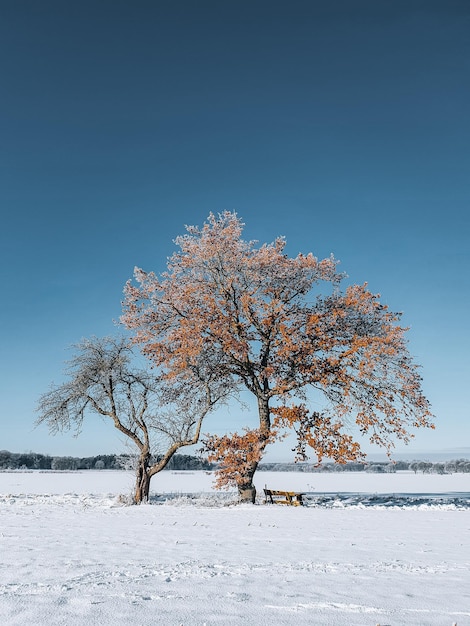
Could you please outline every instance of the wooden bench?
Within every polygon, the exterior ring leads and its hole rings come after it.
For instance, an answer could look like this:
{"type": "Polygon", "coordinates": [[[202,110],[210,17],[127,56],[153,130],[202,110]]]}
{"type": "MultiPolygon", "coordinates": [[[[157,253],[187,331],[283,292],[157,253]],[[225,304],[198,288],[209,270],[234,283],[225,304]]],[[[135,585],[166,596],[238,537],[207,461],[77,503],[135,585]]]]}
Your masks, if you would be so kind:
{"type": "Polygon", "coordinates": [[[265,499],[265,503],[276,504],[285,504],[295,506],[303,506],[303,497],[306,493],[287,491],[273,490],[264,488],[265,499]]]}

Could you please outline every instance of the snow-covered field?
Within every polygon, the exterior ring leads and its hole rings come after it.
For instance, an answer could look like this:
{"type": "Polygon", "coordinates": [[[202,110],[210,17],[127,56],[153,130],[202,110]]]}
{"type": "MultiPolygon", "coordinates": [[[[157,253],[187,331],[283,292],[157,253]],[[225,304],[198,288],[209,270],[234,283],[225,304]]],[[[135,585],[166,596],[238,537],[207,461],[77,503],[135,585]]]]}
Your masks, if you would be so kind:
{"type": "Polygon", "coordinates": [[[234,494],[214,494],[211,487],[213,476],[203,473],[165,472],[153,479],[154,496],[150,505],[124,506],[119,494],[130,495],[134,476],[125,472],[90,471],[68,473],[0,472],[0,625],[5,626],[43,625],[92,626],[132,626],[277,625],[391,626],[418,625],[435,626],[470,625],[470,480],[468,475],[344,474],[258,473],[257,487],[286,488],[310,492],[306,507],[263,505],[233,505],[234,494]]]}

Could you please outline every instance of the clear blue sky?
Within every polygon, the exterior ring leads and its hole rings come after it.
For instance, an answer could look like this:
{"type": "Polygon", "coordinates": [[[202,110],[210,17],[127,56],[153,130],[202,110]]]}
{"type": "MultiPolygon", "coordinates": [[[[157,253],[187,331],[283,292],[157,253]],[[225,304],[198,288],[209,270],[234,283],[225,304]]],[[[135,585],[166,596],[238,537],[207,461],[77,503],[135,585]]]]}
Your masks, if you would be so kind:
{"type": "Polygon", "coordinates": [[[33,429],[36,399],[54,381],[59,382],[69,346],[83,337],[114,333],[124,286],[135,265],[161,272],[185,224],[202,224],[209,212],[236,210],[246,223],[246,238],[267,241],[284,234],[289,254],[311,251],[321,258],[333,252],[352,283],[367,282],[393,310],[404,311],[404,323],[410,326],[410,351],[423,367],[424,387],[436,415],[436,432],[420,431],[410,451],[470,447],[469,362],[470,36],[470,5],[467,0],[247,1],[34,1],[15,0],[0,2],[0,249],[3,292],[1,304],[0,449],[78,455],[116,451],[120,445],[111,425],[89,423],[79,440],[65,434],[50,438],[45,427],[33,429]]]}

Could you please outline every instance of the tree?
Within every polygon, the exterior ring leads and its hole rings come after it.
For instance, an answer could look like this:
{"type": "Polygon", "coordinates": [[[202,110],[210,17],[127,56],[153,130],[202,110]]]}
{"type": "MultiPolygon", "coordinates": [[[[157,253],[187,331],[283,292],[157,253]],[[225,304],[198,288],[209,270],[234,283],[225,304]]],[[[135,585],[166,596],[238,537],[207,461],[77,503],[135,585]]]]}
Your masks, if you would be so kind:
{"type": "Polygon", "coordinates": [[[224,398],[225,387],[211,380],[209,371],[196,363],[191,372],[191,385],[187,386],[189,377],[164,381],[153,372],[134,367],[132,350],[128,340],[124,338],[84,339],[76,347],[76,353],[68,364],[66,381],[52,388],[39,399],[37,424],[47,423],[52,434],[75,427],[77,435],[80,431],[87,412],[100,415],[111,420],[116,428],[133,442],[138,450],[137,474],[134,499],[137,504],[148,499],[151,477],[165,468],[176,451],[185,446],[196,444],[199,439],[203,419],[216,403],[224,398]]]}
{"type": "MultiPolygon", "coordinates": [[[[234,212],[225,212],[216,216],[211,213],[202,228],[188,226],[186,234],[174,240],[179,248],[168,261],[167,270],[161,276],[135,268],[134,281],[126,283],[122,321],[134,334],[134,340],[148,357],[170,377],[178,376],[193,366],[194,361],[208,358],[216,367],[215,375],[251,392],[257,401],[259,424],[255,431],[258,445],[251,447],[243,468],[243,476],[236,480],[242,500],[255,500],[253,477],[267,444],[287,430],[292,428],[297,434],[296,458],[307,459],[307,446],[313,449],[319,460],[328,457],[340,463],[363,458],[359,444],[348,430],[349,420],[355,422],[361,434],[390,452],[396,438],[408,443],[413,427],[432,426],[429,405],[421,390],[421,379],[408,351],[405,336],[406,329],[398,325],[400,314],[390,312],[365,285],[352,285],[341,291],[342,275],[338,273],[336,260],[332,257],[320,261],[310,253],[290,258],[285,254],[285,239],[257,247],[256,242],[242,240],[243,224],[234,212]],[[321,393],[326,407],[320,412],[312,412],[307,404],[312,393],[321,393]]],[[[207,442],[208,448],[221,459],[234,453],[229,438],[213,438],[207,442]]]]}

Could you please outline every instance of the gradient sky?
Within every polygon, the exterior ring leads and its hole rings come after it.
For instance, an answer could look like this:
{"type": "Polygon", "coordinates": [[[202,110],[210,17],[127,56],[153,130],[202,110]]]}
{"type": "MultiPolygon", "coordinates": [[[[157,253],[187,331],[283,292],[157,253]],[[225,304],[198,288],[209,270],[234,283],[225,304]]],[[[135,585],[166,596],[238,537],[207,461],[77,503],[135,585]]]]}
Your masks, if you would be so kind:
{"type": "MultiPolygon", "coordinates": [[[[436,415],[436,432],[420,431],[409,452],[469,447],[469,324],[470,16],[469,0],[243,1],[40,1],[5,0],[0,3],[0,270],[4,289],[1,302],[0,449],[80,456],[123,450],[112,426],[92,417],[78,440],[69,435],[49,436],[46,426],[34,430],[36,401],[54,380],[59,383],[69,346],[84,337],[115,333],[124,284],[137,265],[160,273],[186,223],[201,225],[211,211],[235,210],[246,224],[245,237],[263,242],[284,234],[289,255],[311,251],[320,258],[334,253],[352,283],[367,282],[393,310],[402,311],[409,331],[409,349],[422,366],[423,385],[436,415]]],[[[229,421],[220,416],[209,427],[235,429],[250,418],[234,409],[229,421]]],[[[282,456],[287,448],[278,447],[272,456],[282,456]]]]}

